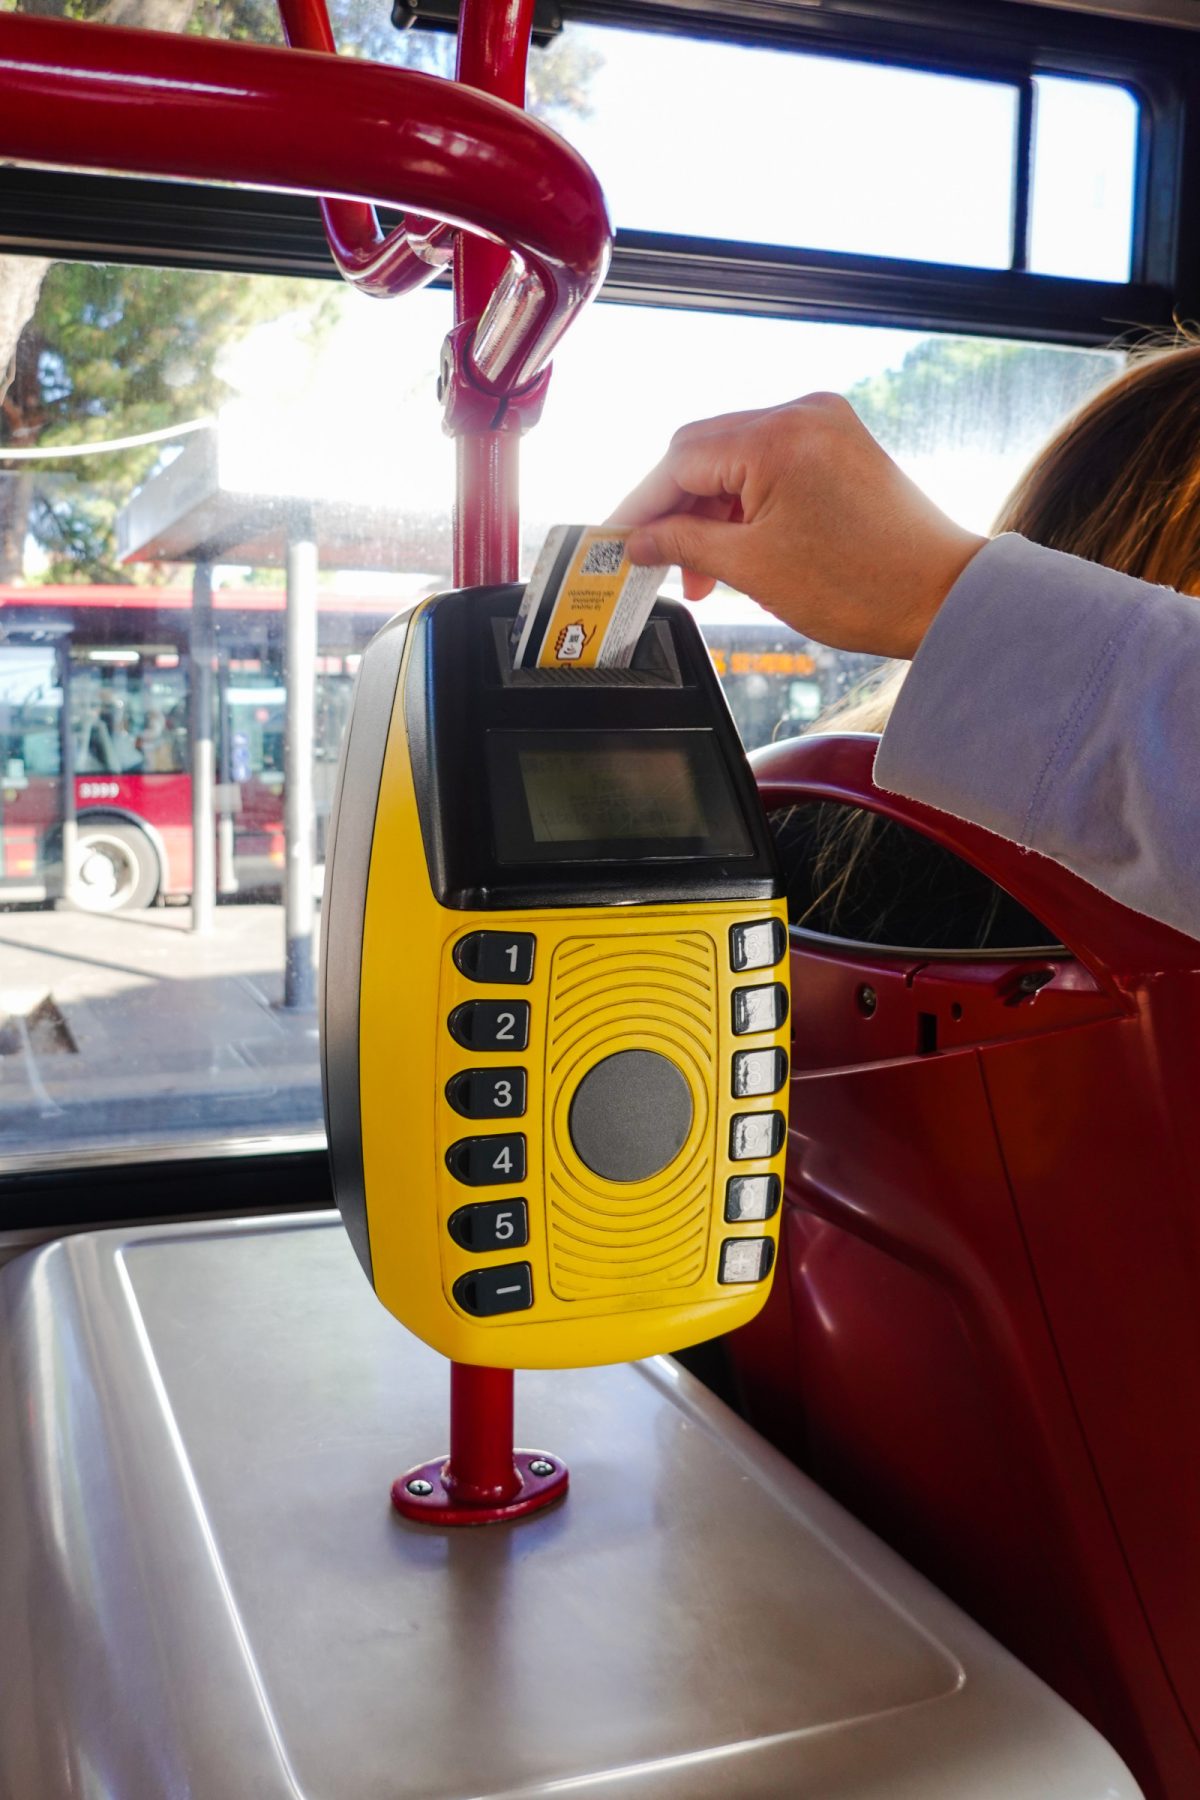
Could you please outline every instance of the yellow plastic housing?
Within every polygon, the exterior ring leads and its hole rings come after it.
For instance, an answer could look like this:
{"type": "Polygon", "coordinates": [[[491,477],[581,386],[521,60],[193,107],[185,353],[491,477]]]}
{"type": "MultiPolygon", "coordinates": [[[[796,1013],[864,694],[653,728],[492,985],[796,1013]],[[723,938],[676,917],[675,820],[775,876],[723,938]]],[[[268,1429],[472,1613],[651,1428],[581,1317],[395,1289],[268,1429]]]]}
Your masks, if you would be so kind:
{"type": "Polygon", "coordinates": [[[724,1220],[726,1181],[731,1175],[783,1175],[784,1153],[760,1161],[729,1161],[734,1114],[787,1108],[787,1091],[757,1099],[732,1098],[733,1052],[787,1045],[788,1030],[733,1035],[733,990],[787,980],[787,955],[772,969],[735,973],[730,966],[729,930],[733,924],[786,916],[783,904],[761,901],[468,912],[442,907],[429,884],[401,706],[402,679],[388,734],[370,865],[361,966],[359,1069],[364,1181],[374,1285],[382,1302],[425,1342],[454,1360],[500,1367],[577,1366],[637,1358],[678,1348],[748,1322],[766,1301],[771,1278],[728,1286],[718,1280],[722,1244],[729,1238],[778,1238],[780,1210],[771,1220],[732,1225],[724,1220]],[[602,1059],[629,1048],[659,1052],[681,1071],[693,1096],[692,1126],[675,1160],[650,1181],[610,1182],[594,1174],[575,1153],[568,1127],[570,1101],[581,1078],[602,1059]],[[449,1105],[445,1085],[461,1069],[520,1064],[527,1072],[527,1106],[521,1119],[467,1120],[449,1105]],[[534,972],[529,984],[493,986],[470,979],[454,964],[453,947],[472,930],[534,933],[534,972]],[[460,1248],[449,1234],[448,1219],[462,1205],[520,1195],[528,1204],[529,1244],[518,1249],[481,1253],[460,1248]],[[510,1187],[467,1187],[448,1168],[445,1154],[458,1139],[514,1132],[526,1136],[526,1178],[510,1187]],[[529,1045],[522,1051],[464,1049],[446,1025],[457,1004],[478,999],[529,1002],[529,1045]],[[489,1318],[475,1318],[456,1303],[453,1284],[469,1270],[526,1261],[532,1270],[533,1307],[489,1318]]]}

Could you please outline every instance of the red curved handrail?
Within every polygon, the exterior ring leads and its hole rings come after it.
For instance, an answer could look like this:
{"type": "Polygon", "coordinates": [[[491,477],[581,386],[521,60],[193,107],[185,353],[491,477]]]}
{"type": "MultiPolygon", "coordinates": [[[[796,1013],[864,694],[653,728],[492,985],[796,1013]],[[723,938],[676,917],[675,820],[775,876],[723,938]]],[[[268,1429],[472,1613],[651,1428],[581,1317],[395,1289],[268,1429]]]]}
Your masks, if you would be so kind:
{"type": "Polygon", "coordinates": [[[0,156],[17,161],[192,180],[240,183],[416,212],[509,248],[509,266],[479,321],[470,358],[472,379],[502,395],[531,381],[545,365],[568,324],[595,294],[607,267],[612,235],[601,189],[584,160],[559,137],[505,102],[433,76],[327,55],[6,14],[0,17],[0,156]]]}
{"type": "Polygon", "coordinates": [[[876,787],[872,773],[879,738],[864,734],[821,734],[775,744],[754,753],[751,759],[761,799],[767,810],[807,801],[832,801],[860,807],[913,829],[964,859],[1000,886],[1039,919],[1104,983],[1163,970],[1200,969],[1200,943],[1115,901],[1061,865],[972,824],[876,787]]]}
{"type": "MultiPolygon", "coordinates": [[[[318,201],[331,254],[342,276],[352,285],[372,297],[394,298],[423,286],[447,266],[453,257],[454,231],[419,215],[408,215],[390,232],[384,233],[373,204],[321,197],[318,201]]],[[[324,0],[277,0],[286,42],[291,47],[336,56],[336,46],[324,0]]]]}

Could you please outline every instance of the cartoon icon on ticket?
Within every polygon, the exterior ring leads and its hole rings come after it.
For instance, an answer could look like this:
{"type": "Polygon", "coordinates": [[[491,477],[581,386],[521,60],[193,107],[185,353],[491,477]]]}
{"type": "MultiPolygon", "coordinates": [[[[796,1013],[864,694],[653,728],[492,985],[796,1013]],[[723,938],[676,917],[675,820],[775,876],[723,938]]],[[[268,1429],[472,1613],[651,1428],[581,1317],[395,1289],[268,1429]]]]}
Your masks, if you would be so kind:
{"type": "Polygon", "coordinates": [[[586,631],[582,622],[573,622],[566,625],[558,634],[555,645],[555,657],[557,661],[564,662],[579,660],[591,638],[595,635],[595,627],[590,631],[586,631]]]}

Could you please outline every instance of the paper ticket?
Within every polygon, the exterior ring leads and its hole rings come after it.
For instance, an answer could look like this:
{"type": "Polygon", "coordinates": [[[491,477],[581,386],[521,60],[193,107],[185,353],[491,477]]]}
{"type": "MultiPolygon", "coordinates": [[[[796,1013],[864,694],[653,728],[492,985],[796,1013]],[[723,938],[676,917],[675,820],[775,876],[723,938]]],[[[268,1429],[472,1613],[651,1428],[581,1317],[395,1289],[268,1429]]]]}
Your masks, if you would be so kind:
{"type": "Polygon", "coordinates": [[[612,528],[561,524],[550,531],[532,572],[511,637],[513,668],[624,667],[630,662],[668,568],[636,567],[625,558],[626,535],[612,528]]]}

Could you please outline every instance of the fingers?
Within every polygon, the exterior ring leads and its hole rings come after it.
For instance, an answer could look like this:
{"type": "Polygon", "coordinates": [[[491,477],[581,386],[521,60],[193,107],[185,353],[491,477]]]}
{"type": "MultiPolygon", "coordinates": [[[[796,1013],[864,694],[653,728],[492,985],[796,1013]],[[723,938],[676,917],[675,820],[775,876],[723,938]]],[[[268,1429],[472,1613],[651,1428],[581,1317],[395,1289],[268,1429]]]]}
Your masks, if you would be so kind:
{"type": "Polygon", "coordinates": [[[692,512],[682,512],[654,520],[652,525],[639,527],[629,536],[626,555],[637,565],[680,565],[685,572],[685,590],[690,598],[703,597],[692,590],[697,584],[689,579],[694,576],[706,579],[705,592],[710,592],[717,576],[729,581],[738,562],[738,540],[746,527],[721,519],[711,519],[692,512]]]}
{"type": "Polygon", "coordinates": [[[604,524],[628,527],[645,524],[665,514],[681,511],[687,498],[703,496],[726,498],[741,491],[727,486],[726,477],[731,467],[731,454],[745,445],[747,429],[784,408],[775,408],[733,413],[693,422],[675,432],[668,451],[652,471],[610,514],[604,524]]]}

